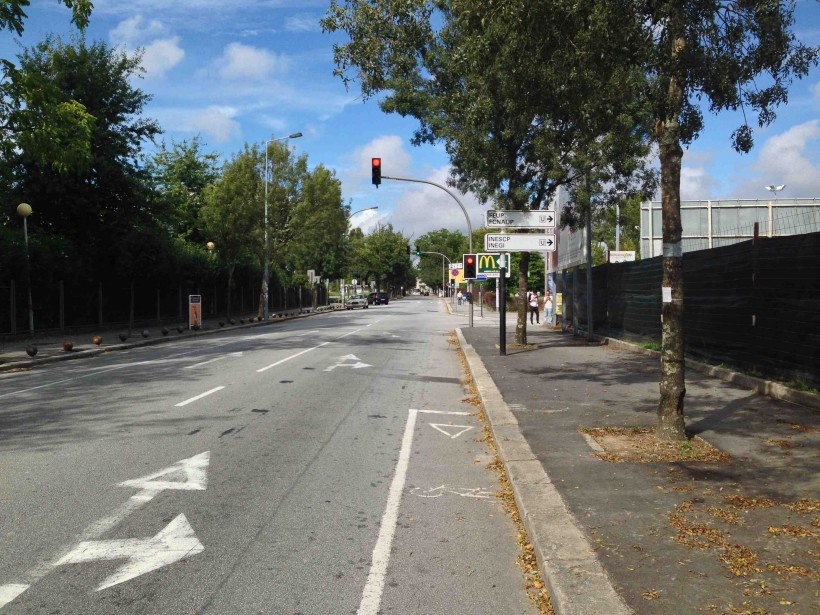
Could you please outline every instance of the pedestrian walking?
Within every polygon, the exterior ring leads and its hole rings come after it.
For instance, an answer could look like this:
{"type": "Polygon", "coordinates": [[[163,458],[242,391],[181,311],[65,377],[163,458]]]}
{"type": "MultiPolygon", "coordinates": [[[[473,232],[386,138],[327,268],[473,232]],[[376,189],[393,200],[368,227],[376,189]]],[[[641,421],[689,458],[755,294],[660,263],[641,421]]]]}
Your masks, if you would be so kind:
{"type": "Polygon", "coordinates": [[[530,323],[533,324],[533,316],[535,317],[536,323],[534,324],[540,324],[540,320],[538,306],[538,295],[534,292],[530,291],[528,298],[530,310],[530,323]]]}
{"type": "Polygon", "coordinates": [[[545,295],[544,306],[545,320],[545,324],[552,325],[553,302],[551,294],[548,290],[545,295]]]}

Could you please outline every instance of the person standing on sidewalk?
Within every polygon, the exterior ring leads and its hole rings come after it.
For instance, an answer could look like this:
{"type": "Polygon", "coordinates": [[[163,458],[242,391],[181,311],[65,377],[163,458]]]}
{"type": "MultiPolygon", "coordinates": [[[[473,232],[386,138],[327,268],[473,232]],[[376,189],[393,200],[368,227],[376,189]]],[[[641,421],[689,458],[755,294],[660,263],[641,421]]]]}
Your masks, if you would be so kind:
{"type": "Polygon", "coordinates": [[[552,321],[553,303],[551,294],[548,290],[545,295],[544,305],[545,321],[545,325],[551,325],[552,321]]]}
{"type": "Polygon", "coordinates": [[[540,320],[538,306],[538,295],[534,292],[530,291],[529,295],[530,317],[530,323],[533,324],[533,316],[535,316],[536,324],[540,324],[540,320]]]}
{"type": "Polygon", "coordinates": [[[461,306],[462,305],[463,297],[462,292],[459,290],[457,294],[457,300],[458,306],[461,306]]]}

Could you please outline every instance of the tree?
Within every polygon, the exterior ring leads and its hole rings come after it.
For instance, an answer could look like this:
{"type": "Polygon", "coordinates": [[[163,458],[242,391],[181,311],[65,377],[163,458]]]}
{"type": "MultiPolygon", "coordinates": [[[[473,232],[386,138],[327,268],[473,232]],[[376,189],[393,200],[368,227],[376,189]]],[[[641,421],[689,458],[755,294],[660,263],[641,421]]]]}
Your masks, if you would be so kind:
{"type": "Polygon", "coordinates": [[[230,162],[224,165],[221,178],[204,189],[204,204],[200,210],[202,226],[210,241],[214,243],[217,257],[228,276],[227,288],[226,317],[231,318],[231,291],[233,284],[233,275],[238,264],[254,259],[256,246],[248,239],[257,232],[261,222],[259,212],[262,199],[262,185],[258,162],[259,154],[256,146],[249,148],[246,143],[244,151],[234,155],[230,162]]]}
{"type": "Polygon", "coordinates": [[[775,119],[775,106],[787,103],[787,91],[792,79],[806,76],[812,66],[817,66],[819,49],[808,47],[797,41],[792,31],[794,2],[772,2],[768,0],[711,1],[689,0],[637,1],[631,3],[630,19],[620,18],[609,42],[612,46],[627,46],[633,63],[639,63],[650,78],[646,97],[652,110],[661,168],[663,245],[663,287],[671,288],[671,301],[663,303],[660,398],[658,406],[657,436],[663,440],[685,440],[684,407],[685,385],[683,313],[683,286],[680,199],[680,176],[684,147],[696,139],[703,126],[701,102],[712,112],[743,109],[745,122],[733,132],[733,145],[738,152],[748,152],[753,144],[752,130],[745,120],[747,112],[756,112],[759,126],[766,126],[775,119]]]}
{"type": "MultiPolygon", "coordinates": [[[[55,171],[63,173],[82,168],[86,165],[90,156],[90,132],[93,125],[93,118],[81,103],[75,100],[66,100],[60,96],[59,89],[49,82],[46,76],[34,73],[21,73],[11,61],[0,57],[0,159],[7,160],[13,156],[16,149],[23,148],[43,166],[49,166],[55,171]]],[[[5,0],[0,6],[0,31],[8,30],[19,36],[23,33],[26,14],[23,9],[30,4],[27,0],[5,0]]],[[[72,10],[72,22],[82,31],[87,25],[92,8],[91,0],[60,0],[63,4],[72,10]]],[[[11,183],[10,169],[4,165],[0,167],[0,188],[7,187],[11,183]]]]}
{"type": "MultiPolygon", "coordinates": [[[[364,97],[387,91],[380,104],[384,110],[412,116],[420,122],[413,143],[443,141],[452,162],[451,183],[477,194],[480,199],[507,209],[542,209],[559,184],[573,189],[592,171],[625,184],[652,177],[641,161],[647,152],[644,124],[636,119],[641,111],[635,95],[642,81],[637,69],[588,62],[570,78],[556,68],[568,40],[581,41],[585,52],[608,32],[590,17],[589,3],[529,2],[523,0],[478,4],[461,1],[437,2],[421,0],[347,0],[343,5],[334,1],[322,26],[328,31],[346,31],[351,42],[334,47],[338,72],[349,84],[354,69],[364,97]],[[620,112],[604,114],[600,110],[603,97],[619,102],[620,112]]],[[[526,307],[522,298],[515,341],[526,344],[526,307]]],[[[526,288],[529,254],[522,253],[518,287],[526,288]]]]}
{"type": "MultiPolygon", "coordinates": [[[[415,242],[415,246],[422,252],[437,252],[442,254],[451,262],[457,262],[461,260],[463,254],[467,252],[469,243],[466,236],[459,231],[450,231],[446,229],[441,229],[429,232],[419,237],[415,242]]],[[[435,254],[422,254],[419,258],[419,276],[423,282],[432,288],[436,288],[442,285],[442,258],[435,254]]],[[[443,279],[449,280],[449,272],[443,279]]]]}
{"type": "Polygon", "coordinates": [[[158,209],[163,215],[163,220],[171,234],[203,246],[208,240],[201,225],[199,212],[204,203],[203,191],[219,177],[218,153],[205,153],[200,137],[196,136],[189,142],[184,140],[180,143],[172,142],[170,150],[164,141],[147,166],[155,196],[159,201],[158,209]]]}
{"type": "Polygon", "coordinates": [[[347,270],[353,277],[376,282],[376,290],[396,292],[401,288],[409,288],[415,284],[412,265],[407,250],[409,239],[394,230],[391,224],[380,226],[369,235],[365,235],[358,229],[351,230],[351,255],[347,270]]]}
{"type": "MultiPolygon", "coordinates": [[[[257,220],[264,220],[264,187],[267,182],[267,201],[268,205],[267,226],[268,239],[267,246],[264,239],[265,225],[260,226],[255,234],[259,262],[263,265],[267,261],[273,270],[279,272],[279,276],[286,285],[301,284],[304,278],[295,279],[296,272],[289,267],[288,256],[294,231],[293,219],[296,208],[301,198],[303,183],[307,177],[307,156],[303,154],[297,157],[285,143],[274,141],[267,143],[268,165],[266,170],[264,151],[260,151],[254,146],[262,191],[260,197],[257,220]]],[[[266,280],[262,280],[262,287],[260,291],[260,318],[262,315],[266,280]]]]}
{"type": "Polygon", "coordinates": [[[159,257],[152,243],[141,248],[135,236],[157,234],[160,215],[150,197],[146,173],[140,164],[141,146],[145,140],[152,140],[161,130],[156,122],[142,117],[143,108],[151,97],[132,86],[132,79],[141,73],[140,57],[132,57],[101,42],[88,44],[82,37],[66,44],[59,38],[49,38],[21,54],[18,85],[28,83],[29,77],[49,89],[50,95],[65,103],[79,102],[93,119],[90,135],[90,156],[85,166],[70,173],[62,173],[51,164],[43,164],[38,150],[28,150],[23,139],[12,157],[3,161],[13,179],[12,197],[32,204],[37,212],[37,221],[31,220],[40,232],[65,237],[75,245],[81,258],[75,265],[92,275],[102,273],[131,275],[135,249],[159,257]]]}
{"type": "Polygon", "coordinates": [[[288,260],[294,269],[303,270],[312,269],[325,278],[337,278],[341,276],[344,265],[344,241],[348,223],[347,214],[342,198],[341,183],[332,170],[320,165],[306,176],[302,185],[300,199],[294,210],[291,224],[293,231],[290,248],[288,252],[288,260]]]}

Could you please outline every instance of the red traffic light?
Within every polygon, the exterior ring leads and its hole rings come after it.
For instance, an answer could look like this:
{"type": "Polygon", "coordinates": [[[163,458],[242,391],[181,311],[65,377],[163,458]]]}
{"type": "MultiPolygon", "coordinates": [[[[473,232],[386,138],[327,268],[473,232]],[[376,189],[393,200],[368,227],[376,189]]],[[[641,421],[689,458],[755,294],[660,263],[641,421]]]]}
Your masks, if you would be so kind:
{"type": "Polygon", "coordinates": [[[378,186],[381,182],[381,158],[372,158],[372,184],[378,186]]]}
{"type": "Polygon", "coordinates": [[[468,256],[466,262],[471,265],[472,264],[475,262],[473,257],[472,256],[468,256]]]}
{"type": "Polygon", "coordinates": [[[381,163],[381,159],[379,158],[372,158],[372,165],[375,167],[380,167],[381,163]]]}

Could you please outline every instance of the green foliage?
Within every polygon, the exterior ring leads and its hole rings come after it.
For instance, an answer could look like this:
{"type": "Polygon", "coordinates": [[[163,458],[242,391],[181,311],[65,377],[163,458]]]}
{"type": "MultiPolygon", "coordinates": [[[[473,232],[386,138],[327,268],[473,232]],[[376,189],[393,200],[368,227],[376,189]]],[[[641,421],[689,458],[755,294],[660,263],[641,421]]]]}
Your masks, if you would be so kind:
{"type": "MultiPolygon", "coordinates": [[[[13,87],[40,89],[55,107],[79,105],[94,120],[89,125],[90,146],[86,162],[67,168],[42,163],[43,149],[27,137],[18,140],[14,155],[0,162],[4,177],[11,178],[11,202],[29,202],[35,213],[28,219],[32,236],[61,236],[71,241],[82,265],[90,276],[114,274],[120,275],[147,274],[164,252],[157,224],[159,216],[149,196],[145,173],[139,165],[141,144],[159,134],[159,126],[153,121],[140,116],[149,97],[131,85],[132,78],[140,72],[139,58],[131,57],[100,42],[89,44],[81,38],[68,43],[58,38],[48,38],[33,48],[24,50],[20,56],[19,79],[13,87]]],[[[63,126],[50,133],[57,135],[72,128],[63,126]]]]}
{"type": "Polygon", "coordinates": [[[365,235],[356,229],[350,233],[350,254],[348,262],[348,277],[365,281],[375,281],[378,290],[400,292],[401,288],[407,289],[415,286],[415,273],[406,250],[409,239],[397,232],[389,225],[379,227],[369,235],[365,235]]]}
{"type": "Polygon", "coordinates": [[[302,185],[300,199],[295,208],[292,219],[293,235],[288,253],[288,262],[293,270],[305,271],[311,268],[323,278],[337,278],[342,276],[344,267],[344,239],[348,222],[347,213],[342,200],[341,183],[332,171],[320,165],[306,176],[302,185]]]}
{"type": "MultiPolygon", "coordinates": [[[[0,5],[0,31],[5,30],[9,30],[13,32],[18,36],[22,35],[24,28],[24,22],[27,16],[23,9],[30,4],[29,0],[4,0],[0,5]]],[[[83,29],[87,26],[93,6],[91,0],[59,0],[57,1],[72,10],[72,21],[79,29],[83,29]]]]}
{"type": "Polygon", "coordinates": [[[203,245],[208,241],[201,223],[199,212],[204,203],[204,189],[219,178],[218,154],[213,152],[207,153],[203,151],[204,146],[198,136],[189,141],[172,142],[170,149],[164,141],[160,148],[146,166],[151,181],[152,191],[164,224],[172,235],[182,237],[194,243],[203,245]]]}

